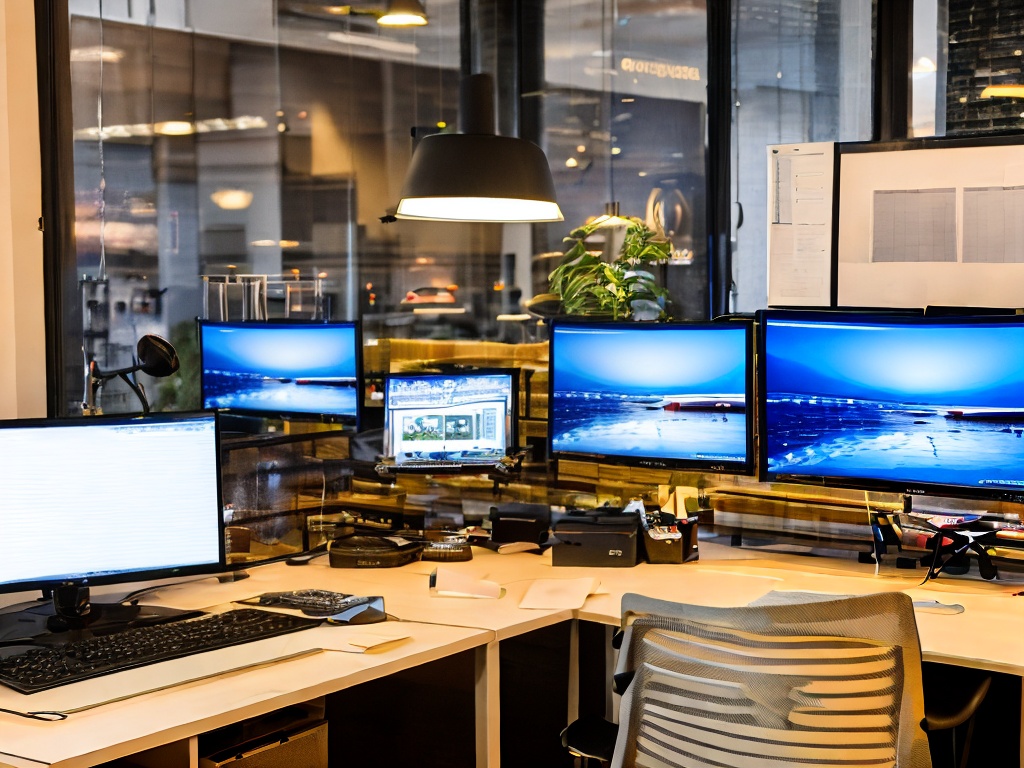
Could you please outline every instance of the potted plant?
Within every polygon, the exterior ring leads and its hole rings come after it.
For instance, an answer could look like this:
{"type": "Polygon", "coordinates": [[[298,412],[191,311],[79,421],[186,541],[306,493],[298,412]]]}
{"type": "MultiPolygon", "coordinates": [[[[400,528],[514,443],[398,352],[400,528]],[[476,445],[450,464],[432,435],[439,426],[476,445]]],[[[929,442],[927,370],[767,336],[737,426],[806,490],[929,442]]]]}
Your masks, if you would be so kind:
{"type": "Polygon", "coordinates": [[[564,240],[569,244],[560,263],[549,275],[550,292],[560,298],[561,310],[567,314],[606,317],[611,319],[656,320],[666,318],[665,306],[667,291],[657,285],[655,276],[641,267],[662,262],[670,256],[672,243],[651,229],[641,219],[630,217],[619,254],[609,262],[601,258],[601,254],[588,248],[587,240],[602,227],[599,223],[586,224],[572,231],[564,240]]]}

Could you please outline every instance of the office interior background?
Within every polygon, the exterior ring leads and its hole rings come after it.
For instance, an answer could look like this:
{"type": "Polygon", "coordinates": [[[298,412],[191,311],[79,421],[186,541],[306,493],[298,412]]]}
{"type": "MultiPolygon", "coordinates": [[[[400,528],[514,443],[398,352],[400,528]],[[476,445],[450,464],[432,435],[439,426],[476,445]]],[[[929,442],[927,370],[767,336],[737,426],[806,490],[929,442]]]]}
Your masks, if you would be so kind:
{"type": "MultiPolygon", "coordinates": [[[[660,276],[671,293],[672,316],[691,320],[766,306],[765,145],[807,141],[863,141],[1014,132],[1021,120],[1017,99],[979,99],[983,86],[1020,77],[1019,16],[995,2],[828,0],[710,3],[688,0],[428,0],[426,27],[386,29],[375,24],[370,1],[346,6],[287,0],[71,0],[37,4],[36,15],[7,8],[8,90],[38,113],[43,137],[39,176],[47,229],[40,244],[27,235],[39,262],[20,245],[9,256],[13,333],[10,363],[18,415],[39,415],[40,343],[45,345],[46,410],[51,416],[81,413],[84,361],[94,358],[104,368],[127,364],[141,335],[156,332],[180,345],[186,376],[151,384],[157,409],[196,407],[196,389],[188,384],[196,316],[210,315],[212,282],[233,275],[267,275],[269,315],[362,320],[364,337],[521,339],[528,329],[497,321],[547,289],[547,274],[563,250],[562,237],[610,204],[664,228],[673,242],[673,257],[660,276]],[[460,79],[473,71],[495,76],[498,133],[531,139],[547,152],[565,221],[556,225],[382,222],[393,210],[416,138],[457,125],[460,79]],[[40,110],[30,103],[30,85],[14,59],[28,23],[38,32],[40,110]],[[419,294],[449,290],[466,313],[428,320],[408,310],[419,294]],[[910,17],[913,35],[899,33],[910,17]]],[[[31,123],[14,126],[11,98],[9,161],[30,166],[31,123]]],[[[108,413],[135,409],[134,397],[115,383],[105,388],[103,406],[108,413]]],[[[11,178],[11,205],[31,203],[29,176],[11,178]]]]}

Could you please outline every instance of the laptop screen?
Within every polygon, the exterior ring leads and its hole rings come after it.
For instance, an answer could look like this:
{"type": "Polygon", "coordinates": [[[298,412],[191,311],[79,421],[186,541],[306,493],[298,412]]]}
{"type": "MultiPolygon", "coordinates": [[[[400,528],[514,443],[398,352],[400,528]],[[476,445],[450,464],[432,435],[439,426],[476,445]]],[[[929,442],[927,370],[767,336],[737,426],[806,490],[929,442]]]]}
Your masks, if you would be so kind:
{"type": "Polygon", "coordinates": [[[515,372],[491,370],[437,374],[390,374],[385,382],[385,454],[393,458],[395,465],[410,465],[418,462],[451,461],[468,464],[494,462],[504,458],[514,443],[515,394],[517,378],[515,372]]]}

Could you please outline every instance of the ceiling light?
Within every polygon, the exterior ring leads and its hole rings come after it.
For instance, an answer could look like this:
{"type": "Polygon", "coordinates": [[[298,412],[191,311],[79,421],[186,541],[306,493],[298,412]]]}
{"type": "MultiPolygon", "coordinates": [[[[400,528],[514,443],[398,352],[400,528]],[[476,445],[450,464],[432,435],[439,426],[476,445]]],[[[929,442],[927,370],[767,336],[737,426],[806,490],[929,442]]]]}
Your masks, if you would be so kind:
{"type": "Polygon", "coordinates": [[[337,31],[327,32],[327,38],[335,42],[351,46],[359,46],[373,48],[395,54],[401,54],[413,56],[417,55],[420,50],[417,45],[401,41],[361,34],[337,31]]]}
{"type": "Polygon", "coordinates": [[[539,222],[564,220],[555,198],[554,185],[547,159],[540,147],[523,139],[496,135],[494,129],[493,79],[487,74],[476,74],[464,79],[460,91],[460,133],[440,133],[424,137],[415,149],[394,218],[442,221],[505,222],[539,222]]]}
{"type": "Polygon", "coordinates": [[[382,26],[422,26],[428,23],[425,11],[419,0],[390,0],[384,13],[377,18],[377,23],[382,26]]]}
{"type": "Polygon", "coordinates": [[[376,17],[377,25],[391,27],[423,26],[427,24],[428,20],[422,3],[418,0],[389,0],[385,5],[385,10],[365,8],[356,8],[351,5],[330,5],[320,7],[321,11],[333,16],[346,16],[369,15],[376,17]]]}
{"type": "Polygon", "coordinates": [[[983,89],[980,95],[981,98],[991,98],[995,97],[1004,98],[1024,98],[1024,85],[1016,84],[998,84],[996,85],[990,85],[983,89]]]}
{"type": "Polygon", "coordinates": [[[74,63],[81,62],[91,62],[118,63],[125,57],[125,51],[107,46],[98,45],[100,46],[77,47],[70,50],[70,61],[74,63]]]}
{"type": "Polygon", "coordinates": [[[633,221],[620,215],[620,207],[618,202],[610,202],[605,204],[605,213],[592,220],[589,225],[601,229],[611,228],[615,227],[626,228],[633,225],[633,221]]]}
{"type": "Polygon", "coordinates": [[[196,132],[196,128],[193,122],[173,120],[171,121],[164,121],[155,123],[153,127],[154,133],[167,136],[179,136],[190,135],[196,132]]]}
{"type": "Polygon", "coordinates": [[[251,204],[254,196],[252,192],[244,189],[219,189],[210,195],[211,200],[220,208],[226,210],[243,210],[248,208],[251,204]]]}
{"type": "Polygon", "coordinates": [[[926,56],[922,56],[915,61],[912,68],[912,73],[916,74],[935,73],[937,70],[936,63],[926,56]]]}

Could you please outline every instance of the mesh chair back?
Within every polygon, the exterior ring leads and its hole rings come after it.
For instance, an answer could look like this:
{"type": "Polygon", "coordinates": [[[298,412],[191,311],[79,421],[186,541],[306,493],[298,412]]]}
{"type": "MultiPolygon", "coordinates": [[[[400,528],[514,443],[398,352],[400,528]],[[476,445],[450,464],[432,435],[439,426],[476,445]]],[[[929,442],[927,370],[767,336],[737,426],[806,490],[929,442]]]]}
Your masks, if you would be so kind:
{"type": "Polygon", "coordinates": [[[714,766],[737,768],[833,768],[837,766],[931,768],[927,739],[922,723],[924,716],[920,648],[911,597],[899,592],[793,605],[729,608],[692,606],[628,594],[623,597],[622,611],[625,634],[616,672],[636,671],[621,703],[619,732],[612,767],[691,768],[714,766]]]}

